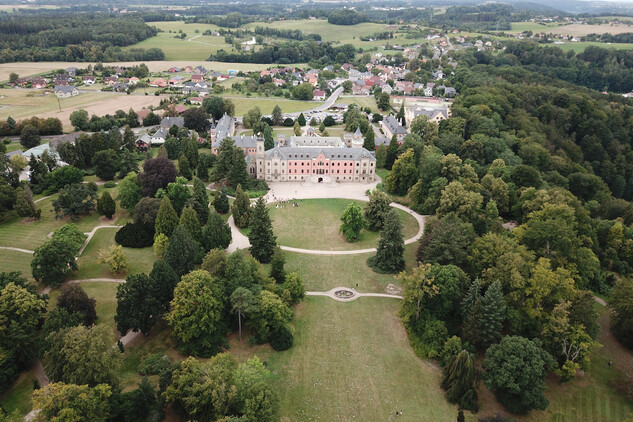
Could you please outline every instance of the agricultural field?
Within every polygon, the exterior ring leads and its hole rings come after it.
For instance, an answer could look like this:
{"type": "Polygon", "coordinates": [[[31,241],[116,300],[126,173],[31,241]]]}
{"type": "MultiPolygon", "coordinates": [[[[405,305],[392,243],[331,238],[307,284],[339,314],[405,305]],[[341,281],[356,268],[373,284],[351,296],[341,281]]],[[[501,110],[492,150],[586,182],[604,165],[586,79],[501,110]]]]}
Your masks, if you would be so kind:
{"type": "Polygon", "coordinates": [[[160,103],[161,97],[150,95],[143,95],[142,90],[137,94],[128,95],[120,93],[104,92],[82,92],[74,97],[58,99],[50,90],[0,89],[0,120],[6,120],[8,116],[18,119],[36,116],[43,118],[55,117],[61,120],[64,130],[69,131],[73,130],[69,118],[72,112],[81,109],[88,111],[89,115],[96,114],[100,116],[108,113],[112,114],[119,109],[126,111],[132,108],[136,110],[152,106],[156,106],[160,103]]]}
{"type": "Polygon", "coordinates": [[[554,46],[559,48],[564,51],[568,51],[572,50],[578,53],[583,52],[587,47],[592,46],[603,48],[616,49],[633,49],[633,43],[612,43],[590,42],[565,42],[565,44],[542,44],[542,46],[554,46]]]}

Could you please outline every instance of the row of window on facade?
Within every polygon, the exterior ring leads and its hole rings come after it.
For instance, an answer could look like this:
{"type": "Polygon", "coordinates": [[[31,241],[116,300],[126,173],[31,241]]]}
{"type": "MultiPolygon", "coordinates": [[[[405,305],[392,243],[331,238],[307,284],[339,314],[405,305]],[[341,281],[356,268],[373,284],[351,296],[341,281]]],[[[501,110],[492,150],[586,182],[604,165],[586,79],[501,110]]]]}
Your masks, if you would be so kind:
{"type": "MultiPolygon", "coordinates": [[[[320,166],[329,166],[329,162],[318,162],[317,165],[320,166]]],[[[299,165],[296,161],[295,163],[290,162],[289,164],[299,165]]],[[[301,162],[301,166],[306,166],[305,162],[301,162]]],[[[337,166],[341,166],[341,162],[337,162],[336,165],[337,166]]],[[[347,166],[348,162],[344,162],[342,166],[347,166]]],[[[278,162],[274,162],[274,166],[278,166],[278,162]]],[[[367,166],[367,162],[363,162],[363,166],[367,166]]],[[[281,166],[283,166],[286,164],[283,162],[281,162],[281,166]]],[[[356,166],[360,166],[360,162],[359,164],[357,161],[356,166]]],[[[335,163],[332,163],[332,166],[336,166],[335,163]]],[[[373,167],[373,162],[369,165],[373,167]]],[[[350,167],[354,165],[350,163],[350,167]]],[[[261,166],[261,161],[260,164],[261,166]]]]}
{"type": "MultiPolygon", "coordinates": [[[[313,169],[311,174],[341,174],[341,170],[336,170],[336,173],[333,169],[331,172],[327,169],[313,169]]],[[[299,174],[299,169],[289,169],[289,173],[299,174]]],[[[310,174],[310,170],[305,170],[305,174],[310,174]]],[[[367,174],[367,170],[362,170],[362,174],[367,174]]],[[[344,169],[342,173],[347,175],[347,170],[344,169]]],[[[350,169],[349,174],[353,174],[355,172],[350,169]]],[[[281,174],[276,171],[272,172],[276,175],[281,174]]],[[[270,174],[271,173],[270,169],[267,169],[267,173],[270,174]]],[[[302,168],[300,174],[304,174],[304,170],[302,168]]],[[[251,169],[251,173],[254,173],[254,169],[251,169]]],[[[359,170],[356,170],[356,174],[359,174],[359,170]]],[[[370,169],[370,175],[372,172],[370,169]]]]}

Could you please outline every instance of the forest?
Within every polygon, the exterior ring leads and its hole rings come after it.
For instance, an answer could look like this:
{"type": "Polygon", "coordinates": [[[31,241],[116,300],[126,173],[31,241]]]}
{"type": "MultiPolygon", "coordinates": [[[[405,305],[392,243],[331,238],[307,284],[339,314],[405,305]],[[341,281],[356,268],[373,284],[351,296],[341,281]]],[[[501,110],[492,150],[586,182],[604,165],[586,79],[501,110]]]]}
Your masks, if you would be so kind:
{"type": "Polygon", "coordinates": [[[43,13],[38,15],[22,14],[0,15],[0,62],[27,61],[101,61],[124,60],[164,60],[164,53],[159,49],[135,49],[124,52],[121,47],[135,44],[157,34],[157,29],[146,25],[142,19],[134,17],[121,17],[100,13],[79,13],[73,14],[43,13]]]}
{"type": "Polygon", "coordinates": [[[234,53],[228,52],[222,49],[210,57],[209,60],[235,63],[274,63],[283,64],[308,62],[314,59],[324,58],[328,61],[338,60],[337,55],[342,54],[339,58],[345,61],[353,59],[356,52],[354,45],[346,44],[334,47],[329,43],[318,43],[314,41],[292,41],[264,47],[262,49],[248,53],[234,53]]]}

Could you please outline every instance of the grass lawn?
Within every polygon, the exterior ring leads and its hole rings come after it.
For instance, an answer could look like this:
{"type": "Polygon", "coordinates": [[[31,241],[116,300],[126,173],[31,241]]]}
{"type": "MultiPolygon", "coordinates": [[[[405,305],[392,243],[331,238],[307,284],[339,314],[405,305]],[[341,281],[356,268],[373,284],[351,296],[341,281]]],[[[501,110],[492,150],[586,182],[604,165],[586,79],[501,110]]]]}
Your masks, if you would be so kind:
{"type": "MultiPolygon", "coordinates": [[[[378,232],[363,230],[359,240],[352,242],[346,241],[343,235],[338,232],[341,224],[340,217],[350,203],[354,203],[363,208],[366,203],[361,201],[355,201],[347,199],[304,199],[298,201],[299,207],[288,206],[281,208],[270,207],[270,216],[273,221],[273,229],[279,244],[286,246],[309,249],[332,250],[343,250],[362,249],[376,247],[379,236],[378,232]]],[[[408,239],[417,233],[419,229],[417,222],[413,217],[401,210],[396,210],[403,223],[403,231],[404,239],[408,239]]]]}
{"type": "Polygon", "coordinates": [[[85,290],[88,296],[96,299],[97,324],[102,324],[112,328],[117,338],[119,338],[118,331],[116,331],[116,325],[114,321],[114,317],[116,313],[117,300],[116,299],[116,294],[118,283],[100,282],[85,282],[79,284],[85,290]]]}
{"type": "MultiPolygon", "coordinates": [[[[385,285],[392,284],[399,286],[398,281],[393,274],[379,274],[374,272],[366,263],[367,258],[372,257],[373,253],[357,255],[342,255],[322,256],[296,253],[284,251],[286,261],[285,268],[287,272],[297,272],[305,282],[307,291],[326,291],[339,286],[353,287],[361,292],[385,293],[385,285]]],[[[405,245],[405,259],[408,268],[415,264],[415,253],[418,243],[405,245]]]]}
{"type": "Polygon", "coordinates": [[[233,97],[229,97],[231,101],[235,104],[235,116],[243,116],[248,111],[257,106],[264,115],[270,115],[276,105],[279,105],[283,113],[299,112],[312,109],[323,104],[323,102],[313,101],[285,100],[275,97],[263,98],[233,97]]]}
{"type": "Polygon", "coordinates": [[[0,398],[0,405],[10,415],[14,413],[22,417],[26,415],[32,408],[31,403],[31,399],[33,391],[34,382],[36,378],[32,371],[28,371],[22,373],[14,383],[11,389],[4,393],[0,398]]]}
{"type": "Polygon", "coordinates": [[[268,367],[277,373],[275,384],[280,400],[281,421],[392,421],[455,421],[457,408],[447,403],[439,385],[441,372],[434,364],[418,359],[409,345],[407,336],[396,314],[400,302],[394,299],[364,298],[348,303],[340,303],[327,298],[309,297],[296,309],[294,346],[289,351],[258,355],[268,362],[268,367]],[[394,416],[397,410],[404,412],[402,416],[394,416]]]}
{"type": "Polygon", "coordinates": [[[31,268],[30,264],[32,259],[32,255],[21,252],[0,249],[0,271],[6,272],[17,271],[21,272],[24,277],[31,279],[31,268]]]}
{"type": "Polygon", "coordinates": [[[375,96],[371,96],[344,96],[340,97],[338,102],[345,104],[355,104],[359,107],[363,108],[368,107],[374,112],[378,112],[375,96]]]}

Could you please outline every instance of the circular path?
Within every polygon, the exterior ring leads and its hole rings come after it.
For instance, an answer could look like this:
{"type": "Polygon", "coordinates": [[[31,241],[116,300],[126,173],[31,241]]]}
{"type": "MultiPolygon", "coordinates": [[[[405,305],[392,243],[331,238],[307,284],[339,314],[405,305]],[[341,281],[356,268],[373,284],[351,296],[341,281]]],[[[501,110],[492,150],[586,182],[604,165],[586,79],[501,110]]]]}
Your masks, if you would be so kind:
{"type": "MultiPolygon", "coordinates": [[[[273,203],[281,199],[287,200],[300,199],[322,199],[333,198],[359,200],[367,202],[368,198],[365,191],[375,189],[377,182],[366,184],[351,183],[347,184],[320,184],[285,182],[269,183],[270,189],[264,199],[269,203],[273,203]]],[[[320,250],[297,248],[280,245],[281,249],[286,251],[306,254],[321,255],[349,255],[371,253],[376,252],[377,248],[372,248],[352,250],[320,250]]],[[[229,253],[239,249],[246,249],[250,247],[249,239],[235,226],[232,215],[227,222],[231,229],[232,241],[227,250],[229,253]]],[[[390,203],[392,207],[400,209],[408,213],[415,218],[419,226],[418,232],[412,237],[404,241],[405,245],[414,243],[420,239],[424,231],[425,217],[398,203],[390,203]]]]}

